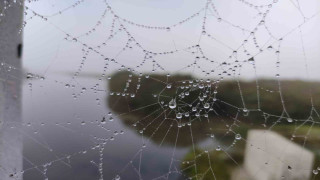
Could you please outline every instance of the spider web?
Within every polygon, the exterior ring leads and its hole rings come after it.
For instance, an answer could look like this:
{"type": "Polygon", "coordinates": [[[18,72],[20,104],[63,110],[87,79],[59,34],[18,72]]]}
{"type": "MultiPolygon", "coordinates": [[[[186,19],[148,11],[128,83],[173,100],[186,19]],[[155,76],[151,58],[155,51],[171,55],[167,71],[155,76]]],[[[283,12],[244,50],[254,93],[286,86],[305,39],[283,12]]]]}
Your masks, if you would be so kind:
{"type": "Polygon", "coordinates": [[[23,66],[13,62],[5,56],[1,56],[2,106],[16,107],[20,111],[20,103],[24,112],[16,112],[1,108],[3,114],[1,128],[3,132],[1,146],[6,147],[1,156],[10,156],[10,151],[21,153],[20,164],[18,155],[16,166],[1,160],[0,172],[9,179],[176,179],[318,179],[319,163],[319,108],[320,89],[318,67],[319,54],[316,50],[319,46],[317,32],[319,28],[319,2],[293,0],[281,1],[276,0],[252,1],[237,0],[228,2],[209,0],[193,2],[120,1],[98,0],[63,1],[49,0],[10,1],[6,0],[0,6],[0,26],[10,18],[10,9],[23,8],[24,20],[16,36],[24,35],[24,47],[23,66]],[[8,105],[6,92],[18,91],[15,103],[8,105]],[[13,81],[22,85],[13,90],[9,84],[13,81]],[[22,113],[23,120],[12,121],[18,113],[22,113]]]}

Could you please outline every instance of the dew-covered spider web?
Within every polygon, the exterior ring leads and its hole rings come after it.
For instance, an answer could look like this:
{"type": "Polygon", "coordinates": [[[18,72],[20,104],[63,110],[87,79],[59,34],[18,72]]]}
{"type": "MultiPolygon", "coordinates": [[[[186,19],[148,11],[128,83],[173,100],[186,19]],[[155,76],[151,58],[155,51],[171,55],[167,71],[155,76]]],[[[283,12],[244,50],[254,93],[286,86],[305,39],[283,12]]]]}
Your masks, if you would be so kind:
{"type": "Polygon", "coordinates": [[[184,179],[201,180],[311,180],[320,179],[320,116],[319,112],[320,98],[320,2],[316,0],[303,1],[299,0],[199,0],[195,1],[181,0],[63,0],[2,0],[0,6],[0,179],[7,180],[92,180],[97,179],[128,180],[180,180],[184,179]]]}

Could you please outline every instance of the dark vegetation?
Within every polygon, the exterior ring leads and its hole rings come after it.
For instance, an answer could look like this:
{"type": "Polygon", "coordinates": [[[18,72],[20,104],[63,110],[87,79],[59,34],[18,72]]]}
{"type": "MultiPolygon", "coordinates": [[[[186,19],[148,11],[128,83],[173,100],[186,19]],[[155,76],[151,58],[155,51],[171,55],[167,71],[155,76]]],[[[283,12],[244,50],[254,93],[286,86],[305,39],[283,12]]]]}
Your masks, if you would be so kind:
{"type": "MultiPolygon", "coordinates": [[[[281,116],[283,110],[283,105],[279,91],[279,86],[277,80],[268,80],[262,79],[258,81],[259,89],[255,81],[242,81],[238,82],[234,80],[225,80],[212,85],[212,89],[217,88],[217,102],[218,106],[215,110],[219,112],[221,116],[228,114],[234,114],[234,112],[239,110],[229,105],[244,109],[242,98],[241,100],[241,92],[246,108],[253,110],[247,118],[253,121],[260,121],[263,116],[263,112],[273,115],[281,116]],[[258,94],[260,101],[260,111],[258,111],[258,94]],[[224,102],[225,102],[231,105],[224,104],[224,102]],[[257,93],[257,88],[260,92],[257,93]]],[[[108,98],[118,98],[121,105],[114,104],[110,104],[116,112],[128,112],[130,107],[134,108],[147,106],[158,102],[158,98],[153,98],[153,94],[159,94],[166,86],[165,82],[172,84],[172,88],[162,92],[162,95],[172,97],[164,99],[167,104],[171,99],[176,97],[179,92],[177,87],[183,85],[181,81],[195,80],[191,75],[176,75],[168,77],[165,75],[158,74],[152,75],[148,78],[127,72],[118,72],[112,76],[112,78],[109,83],[109,89],[113,92],[123,92],[130,73],[132,76],[130,86],[126,92],[135,93],[139,76],[141,79],[141,86],[136,94],[136,98],[119,98],[119,96],[111,96],[108,98]],[[124,101],[126,105],[124,108],[124,101]]],[[[320,82],[310,82],[294,80],[281,80],[281,90],[284,103],[286,110],[292,119],[306,119],[309,117],[311,110],[311,92],[313,99],[313,104],[316,109],[320,106],[320,82]]],[[[203,92],[199,88],[189,93],[191,94],[185,97],[184,101],[189,102],[197,98],[203,92]]],[[[145,111],[138,111],[143,114],[149,114],[151,110],[155,110],[160,107],[155,106],[145,111]]],[[[108,101],[113,103],[117,101],[108,101]]],[[[286,121],[282,121],[281,123],[286,123],[286,121]]]]}
{"type": "MultiPolygon", "coordinates": [[[[319,164],[320,144],[320,128],[319,126],[320,120],[315,111],[312,111],[312,103],[317,111],[320,105],[320,83],[294,80],[281,80],[280,87],[276,79],[258,79],[258,88],[256,81],[246,81],[224,80],[217,83],[211,83],[211,89],[206,93],[211,95],[208,100],[211,104],[212,111],[208,112],[208,118],[188,118],[176,119],[176,112],[191,112],[191,108],[195,106],[199,107],[199,96],[203,96],[204,93],[208,88],[193,87],[187,90],[179,88],[182,86],[198,84],[205,85],[209,83],[197,81],[190,75],[171,75],[155,74],[148,77],[135,74],[128,72],[119,72],[114,74],[109,82],[109,90],[116,95],[109,96],[107,101],[112,110],[120,114],[120,118],[125,125],[133,129],[138,133],[142,133],[146,136],[151,138],[154,143],[168,146],[185,147],[190,147],[192,143],[190,136],[190,131],[192,130],[194,144],[210,137],[210,134],[214,134],[216,138],[225,144],[230,144],[234,139],[234,133],[229,132],[230,127],[235,132],[241,135],[245,139],[248,129],[263,129],[275,131],[292,140],[296,143],[304,146],[312,151],[316,154],[316,160],[315,165],[319,164]],[[168,107],[168,103],[173,99],[177,99],[177,107],[173,111],[168,107]],[[182,98],[178,95],[187,91],[191,94],[182,98]],[[217,92],[216,97],[217,100],[213,103],[214,92],[215,88],[217,92]],[[131,81],[129,87],[126,88],[129,78],[131,81]],[[244,107],[248,109],[248,113],[243,112],[244,107]],[[192,120],[192,126],[185,125],[192,120]],[[191,106],[179,103],[180,101],[185,102],[191,106]],[[167,84],[171,84],[171,88],[166,88],[167,84]],[[293,121],[288,123],[289,116],[293,121]],[[182,128],[178,126],[178,123],[182,123],[182,128]],[[282,96],[280,96],[279,86],[281,89],[282,96]],[[129,97],[132,93],[136,97],[129,97]],[[284,107],[288,114],[284,113],[284,107]],[[179,127],[179,135],[176,136],[179,127]],[[192,84],[188,80],[193,80],[192,84]],[[136,88],[140,83],[140,88],[136,88]],[[313,102],[311,103],[311,93],[313,102]],[[235,122],[238,126],[233,126],[235,122]],[[258,103],[260,101],[260,110],[258,103]],[[306,122],[307,119],[311,120],[306,122]]],[[[217,163],[215,172],[222,172],[215,175],[221,179],[229,179],[230,175],[220,169],[233,169],[235,165],[230,158],[221,152],[210,152],[209,157],[217,163]]],[[[209,166],[208,161],[208,155],[206,155],[197,159],[197,175],[194,168],[190,168],[185,171],[187,176],[194,177],[202,172],[206,171],[209,166]]],[[[243,154],[245,147],[245,143],[241,141],[230,153],[238,162],[242,162],[243,154]]],[[[191,161],[195,158],[193,150],[184,157],[186,162],[191,161]]],[[[203,154],[203,150],[196,148],[196,155],[203,154]]],[[[190,164],[181,164],[181,170],[190,166],[190,164]]],[[[212,179],[210,173],[203,179],[212,179]]],[[[195,115],[190,113],[190,117],[195,115]]],[[[200,107],[203,109],[201,102],[200,107]]]]}

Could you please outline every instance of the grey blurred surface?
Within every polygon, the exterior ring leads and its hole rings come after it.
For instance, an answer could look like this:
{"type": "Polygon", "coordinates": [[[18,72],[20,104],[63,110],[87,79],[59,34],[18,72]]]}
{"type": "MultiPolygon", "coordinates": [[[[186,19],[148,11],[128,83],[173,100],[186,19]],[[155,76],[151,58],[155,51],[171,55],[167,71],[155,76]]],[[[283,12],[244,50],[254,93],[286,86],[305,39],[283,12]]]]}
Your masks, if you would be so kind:
{"type": "Polygon", "coordinates": [[[282,136],[276,133],[271,131],[257,130],[249,130],[248,135],[246,148],[245,155],[244,166],[246,170],[254,180],[272,180],[276,179],[297,180],[306,180],[310,179],[311,175],[311,170],[313,166],[314,160],[314,154],[310,151],[301,146],[294,143],[282,136]]]}
{"type": "Polygon", "coordinates": [[[0,1],[0,11],[4,15],[0,17],[0,174],[1,180],[17,179],[21,179],[23,178],[19,175],[22,169],[23,160],[22,151],[22,138],[20,134],[16,132],[16,128],[21,122],[21,73],[22,39],[22,35],[19,31],[21,27],[23,19],[23,7],[20,1],[15,2],[11,1],[0,1]]]}

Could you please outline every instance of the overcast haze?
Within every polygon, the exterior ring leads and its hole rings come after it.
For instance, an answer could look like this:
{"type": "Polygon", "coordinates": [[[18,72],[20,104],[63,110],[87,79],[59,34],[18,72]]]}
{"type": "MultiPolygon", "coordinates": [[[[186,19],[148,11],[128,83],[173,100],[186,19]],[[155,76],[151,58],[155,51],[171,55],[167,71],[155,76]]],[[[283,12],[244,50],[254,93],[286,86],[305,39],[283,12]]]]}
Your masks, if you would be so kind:
{"type": "MultiPolygon", "coordinates": [[[[135,39],[144,47],[153,52],[159,52],[185,48],[199,43],[207,57],[218,63],[225,62],[233,62],[227,59],[241,44],[260,21],[262,17],[254,7],[249,7],[238,0],[230,1],[213,1],[222,20],[220,23],[214,11],[207,11],[208,16],[206,26],[206,32],[216,39],[217,41],[202,35],[202,22],[205,11],[202,9],[207,1],[184,1],[180,0],[174,1],[139,0],[135,1],[124,0],[122,1],[108,1],[114,11],[119,17],[144,25],[168,27],[200,11],[199,15],[187,22],[168,31],[162,30],[145,29],[122,22],[135,39]],[[239,26],[246,31],[233,27],[229,23],[239,26]]],[[[37,17],[28,20],[24,35],[25,46],[24,59],[25,68],[29,71],[34,71],[41,74],[48,73],[71,72],[75,71],[75,66],[79,63],[82,56],[80,44],[64,40],[65,36],[56,26],[73,36],[81,35],[91,29],[99,20],[106,6],[102,0],[86,1],[60,15],[48,18],[48,23],[37,17]],[[61,63],[69,65],[61,67],[61,63]]],[[[280,76],[284,78],[319,80],[320,76],[318,69],[320,65],[320,44],[319,39],[320,25],[320,16],[316,13],[320,12],[320,1],[311,0],[306,3],[300,3],[300,11],[296,1],[284,0],[273,5],[265,20],[265,24],[275,38],[279,39],[284,36],[280,49],[280,76]],[[304,44],[306,60],[303,55],[299,25],[301,25],[302,37],[304,44]],[[308,73],[306,73],[305,63],[308,65],[308,73]]],[[[255,57],[258,76],[272,78],[277,74],[275,52],[279,42],[270,37],[264,26],[258,26],[258,30],[255,34],[258,43],[263,47],[264,51],[255,57]],[[266,47],[270,45],[274,46],[274,50],[268,51],[266,47]]],[[[129,67],[134,67],[143,60],[143,52],[137,48],[118,54],[127,39],[127,35],[122,31],[104,47],[98,50],[109,57],[117,57],[117,61],[129,67]]],[[[155,60],[164,67],[165,71],[174,73],[194,61],[195,55],[190,56],[190,52],[180,51],[172,55],[156,56],[155,60]]],[[[107,38],[113,17],[108,11],[106,17],[101,21],[102,25],[96,28],[96,32],[87,37],[83,36],[80,40],[88,45],[95,46],[107,38]]],[[[68,7],[73,1],[52,1],[31,2],[30,8],[43,15],[49,15],[57,12],[64,7],[68,7]]],[[[92,53],[88,58],[87,66],[84,71],[90,73],[100,72],[95,69],[103,60],[92,53]]],[[[240,78],[254,78],[253,66],[247,63],[243,66],[240,78]]],[[[253,55],[259,52],[252,45],[252,38],[249,38],[246,49],[253,55]]],[[[198,63],[206,70],[215,70],[217,66],[203,62],[198,63]]],[[[244,53],[241,47],[238,51],[238,59],[243,60],[251,58],[244,53]]],[[[147,63],[138,71],[151,71],[153,63],[147,63]]],[[[192,68],[181,71],[185,73],[192,73],[192,68]]],[[[268,4],[272,1],[262,1],[258,4],[268,4]]],[[[115,23],[116,30],[120,24],[115,23]]],[[[27,19],[32,13],[28,13],[27,19]]]]}

